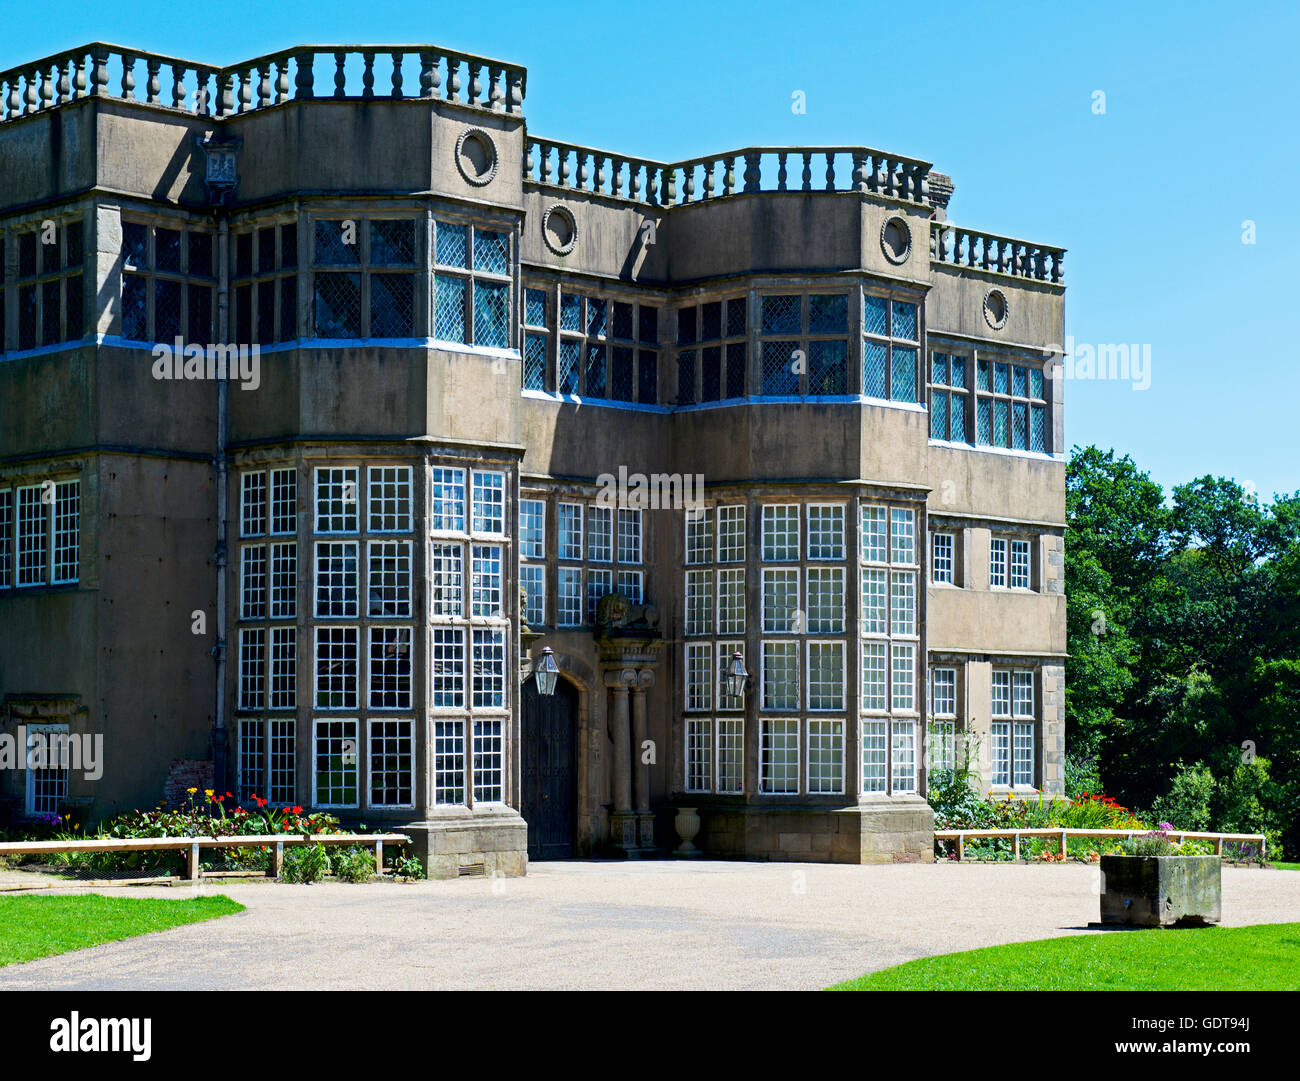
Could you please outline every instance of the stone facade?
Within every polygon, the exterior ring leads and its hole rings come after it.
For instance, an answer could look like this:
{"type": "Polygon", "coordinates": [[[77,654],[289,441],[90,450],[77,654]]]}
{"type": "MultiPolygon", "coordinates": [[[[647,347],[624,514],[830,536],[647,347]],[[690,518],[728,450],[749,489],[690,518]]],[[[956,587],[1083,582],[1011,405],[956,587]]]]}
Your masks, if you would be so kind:
{"type": "Polygon", "coordinates": [[[102,778],[0,775],[0,811],[16,817],[79,801],[94,819],[157,800],[174,759],[210,761],[216,786],[407,831],[434,875],[524,873],[529,854],[654,856],[674,849],[674,809],[698,806],[705,855],[868,862],[931,858],[927,779],[967,754],[985,792],[1062,791],[1065,629],[1063,383],[1043,360],[1064,337],[1063,251],[949,224],[953,182],[920,161],[865,147],[753,148],[692,161],[661,163],[547,140],[526,129],[523,67],[416,45],[368,51],[306,46],[223,70],[95,45],[0,75],[0,234],[4,241],[0,381],[0,733],[31,717],[106,738],[102,778]],[[560,689],[543,700],[530,673],[545,647],[558,661],[560,689]],[[749,679],[734,697],[722,677],[737,653],[749,679]]]}

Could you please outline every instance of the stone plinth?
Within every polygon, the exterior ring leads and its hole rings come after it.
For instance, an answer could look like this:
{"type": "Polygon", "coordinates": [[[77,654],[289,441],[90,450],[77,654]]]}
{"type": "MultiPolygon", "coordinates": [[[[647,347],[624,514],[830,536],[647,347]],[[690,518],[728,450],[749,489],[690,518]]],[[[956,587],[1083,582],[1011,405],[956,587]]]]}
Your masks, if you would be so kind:
{"type": "Polygon", "coordinates": [[[1101,923],[1142,927],[1204,926],[1221,922],[1221,858],[1216,855],[1192,856],[1171,855],[1167,856],[1103,855],[1100,862],[1102,885],[1100,904],[1101,923]]]}
{"type": "Polygon", "coordinates": [[[527,824],[517,811],[506,808],[494,810],[432,818],[395,827],[395,832],[407,833],[413,840],[407,852],[419,858],[430,878],[455,878],[463,875],[522,876],[527,872],[527,824]]]}
{"type": "Polygon", "coordinates": [[[707,856],[808,862],[865,863],[933,862],[933,811],[921,797],[893,797],[867,803],[836,807],[801,804],[774,806],[714,803],[698,796],[692,798],[703,824],[694,844],[707,856]]]}

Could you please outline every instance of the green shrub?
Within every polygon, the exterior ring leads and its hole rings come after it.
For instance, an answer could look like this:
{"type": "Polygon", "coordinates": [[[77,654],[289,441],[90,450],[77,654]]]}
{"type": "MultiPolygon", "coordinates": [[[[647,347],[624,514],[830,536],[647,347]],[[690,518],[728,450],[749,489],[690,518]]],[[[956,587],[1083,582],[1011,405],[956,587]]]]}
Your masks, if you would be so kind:
{"type": "Polygon", "coordinates": [[[393,860],[391,865],[393,877],[406,881],[422,880],[426,877],[423,865],[418,859],[402,855],[393,860]]]}
{"type": "Polygon", "coordinates": [[[364,882],[374,876],[376,869],[373,852],[365,848],[353,847],[343,851],[336,852],[331,859],[333,873],[336,877],[348,882],[355,883],[364,882]]]}
{"type": "Polygon", "coordinates": [[[282,872],[282,880],[293,883],[310,883],[318,881],[330,868],[330,859],[323,845],[317,844],[289,847],[285,855],[282,872]]]}
{"type": "Polygon", "coordinates": [[[1168,822],[1183,830],[1205,832],[1211,830],[1211,805],[1215,797],[1216,782],[1210,770],[1200,763],[1190,766],[1180,766],[1168,793],[1154,800],[1151,810],[1151,817],[1159,822],[1168,822]]]}

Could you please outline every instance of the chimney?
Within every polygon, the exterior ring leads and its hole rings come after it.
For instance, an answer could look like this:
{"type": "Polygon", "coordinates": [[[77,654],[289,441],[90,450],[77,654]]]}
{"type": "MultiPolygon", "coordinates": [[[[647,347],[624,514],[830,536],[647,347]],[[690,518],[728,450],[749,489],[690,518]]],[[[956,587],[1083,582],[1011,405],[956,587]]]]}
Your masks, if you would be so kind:
{"type": "Polygon", "coordinates": [[[931,171],[928,175],[928,182],[929,198],[935,212],[935,221],[946,221],[946,211],[954,190],[954,185],[951,178],[947,175],[931,171]]]}

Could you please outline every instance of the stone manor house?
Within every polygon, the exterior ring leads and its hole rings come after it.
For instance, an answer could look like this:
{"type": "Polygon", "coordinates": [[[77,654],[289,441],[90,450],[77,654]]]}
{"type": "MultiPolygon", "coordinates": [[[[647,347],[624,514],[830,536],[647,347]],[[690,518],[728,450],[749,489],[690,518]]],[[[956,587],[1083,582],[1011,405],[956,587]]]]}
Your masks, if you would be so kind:
{"type": "Polygon", "coordinates": [[[523,67],[425,45],[296,47],[224,68],[95,42],[0,74],[0,734],[103,734],[103,776],[61,768],[0,770],[0,818],[21,819],[73,807],[90,820],[158,801],[178,768],[228,790],[408,831],[434,874],[523,873],[530,858],[672,852],[680,807],[698,811],[696,846],[709,856],[858,862],[931,858],[927,778],[969,756],[986,792],[1062,791],[1065,629],[1063,398],[1049,358],[1064,336],[1063,251],[949,224],[952,182],[924,161],[861,146],[751,147],[669,163],[542,138],[527,128],[523,67]],[[560,668],[554,693],[539,694],[534,667],[547,648],[560,668]],[[726,675],[737,658],[747,675],[738,695],[726,675]]]}

